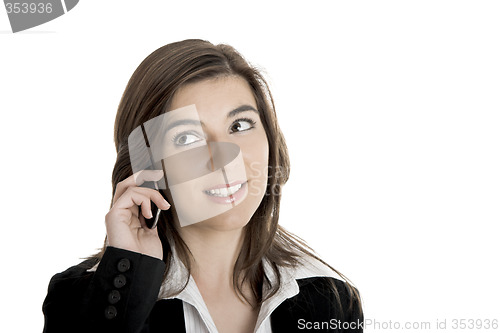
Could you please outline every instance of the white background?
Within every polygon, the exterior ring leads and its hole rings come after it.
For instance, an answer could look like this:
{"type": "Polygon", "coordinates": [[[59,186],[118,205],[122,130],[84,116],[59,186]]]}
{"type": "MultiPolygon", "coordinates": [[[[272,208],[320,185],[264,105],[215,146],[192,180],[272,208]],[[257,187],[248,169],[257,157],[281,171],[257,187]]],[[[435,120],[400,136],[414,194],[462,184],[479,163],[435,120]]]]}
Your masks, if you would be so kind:
{"type": "Polygon", "coordinates": [[[348,276],[362,293],[365,317],[382,323],[434,321],[454,318],[500,319],[499,255],[500,143],[500,4],[495,1],[327,1],[296,2],[230,1],[82,1],[71,11],[52,22],[12,35],[6,12],[0,7],[1,209],[2,213],[0,298],[3,332],[37,332],[44,326],[41,308],[51,276],[91,255],[101,246],[105,235],[104,220],[111,198],[111,174],[116,155],[113,140],[113,125],[118,103],[130,76],[143,59],[162,45],[187,38],[200,38],[233,45],[252,63],[264,69],[274,94],[279,120],[291,153],[291,179],[284,189],[280,223],[307,241],[330,264],[348,276]]]}

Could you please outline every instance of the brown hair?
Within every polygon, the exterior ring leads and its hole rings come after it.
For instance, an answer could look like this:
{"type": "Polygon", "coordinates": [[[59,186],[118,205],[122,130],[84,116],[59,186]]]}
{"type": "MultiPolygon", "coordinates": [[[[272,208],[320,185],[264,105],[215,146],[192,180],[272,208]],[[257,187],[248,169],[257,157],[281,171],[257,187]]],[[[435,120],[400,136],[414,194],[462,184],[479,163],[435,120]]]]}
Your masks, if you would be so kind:
{"type": "MultiPolygon", "coordinates": [[[[248,82],[255,98],[262,123],[267,135],[269,146],[269,170],[280,170],[280,172],[269,172],[269,176],[266,193],[258,208],[245,228],[245,235],[241,250],[234,267],[233,278],[233,285],[238,295],[242,296],[250,305],[252,303],[243,295],[242,287],[245,280],[249,283],[258,306],[265,300],[275,294],[279,288],[281,281],[278,266],[291,267],[298,265],[298,258],[302,253],[318,259],[347,281],[345,277],[313,253],[314,251],[300,238],[287,231],[278,224],[281,193],[281,187],[288,180],[290,167],[287,147],[282,133],[278,125],[274,103],[268,84],[258,70],[247,62],[233,47],[224,44],[214,45],[204,40],[190,39],[169,44],[159,48],[143,60],[131,77],[121,99],[115,121],[114,137],[117,153],[117,157],[112,175],[113,197],[117,183],[132,175],[132,171],[127,144],[129,134],[137,127],[148,120],[158,116],[167,110],[174,95],[179,88],[188,83],[231,75],[241,76],[248,82]],[[268,259],[277,278],[277,284],[272,286],[264,271],[262,261],[263,257],[268,259]],[[262,285],[269,287],[270,292],[262,296],[262,285]]],[[[171,210],[161,212],[158,226],[159,236],[163,245],[164,260],[167,264],[165,278],[170,268],[169,264],[172,253],[168,239],[173,239],[178,254],[190,273],[189,249],[176,230],[171,210]]],[[[347,282],[350,310],[355,301],[361,309],[358,291],[347,282]]],[[[338,304],[340,305],[340,297],[333,281],[331,284],[338,304]]],[[[101,258],[105,247],[95,257],[101,258]]]]}

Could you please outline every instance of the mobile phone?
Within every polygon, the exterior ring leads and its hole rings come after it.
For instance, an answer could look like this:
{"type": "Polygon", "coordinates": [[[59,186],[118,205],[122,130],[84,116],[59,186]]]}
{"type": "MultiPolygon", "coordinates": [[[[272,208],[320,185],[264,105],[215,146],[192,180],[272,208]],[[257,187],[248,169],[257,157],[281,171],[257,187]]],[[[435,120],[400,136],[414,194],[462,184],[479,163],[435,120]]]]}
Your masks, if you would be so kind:
{"type": "MultiPolygon", "coordinates": [[[[153,229],[157,227],[158,222],[161,211],[156,204],[152,201],[151,200],[151,204],[152,218],[145,218],[145,221],[146,225],[149,229],[153,229]]],[[[154,182],[155,189],[166,199],[165,196],[158,188],[157,182],[154,182]]],[[[141,212],[138,213],[141,214],[141,212]]]]}
{"type": "Polygon", "coordinates": [[[154,202],[151,202],[151,209],[153,217],[149,219],[147,218],[145,218],[145,222],[147,226],[149,229],[153,229],[157,227],[158,222],[161,211],[156,205],[154,202]]]}

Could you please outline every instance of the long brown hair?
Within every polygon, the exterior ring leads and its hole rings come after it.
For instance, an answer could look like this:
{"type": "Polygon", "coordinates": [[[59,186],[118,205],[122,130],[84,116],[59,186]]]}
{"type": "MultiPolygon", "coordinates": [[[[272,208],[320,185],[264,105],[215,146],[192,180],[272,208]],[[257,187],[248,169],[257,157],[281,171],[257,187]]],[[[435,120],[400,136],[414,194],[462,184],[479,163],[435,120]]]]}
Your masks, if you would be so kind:
{"type": "MultiPolygon", "coordinates": [[[[233,47],[224,44],[214,45],[207,41],[195,39],[190,39],[169,44],[159,48],[143,60],[131,77],[122,96],[115,121],[114,135],[117,157],[112,176],[113,197],[118,183],[132,175],[132,171],[127,144],[129,135],[136,127],[168,110],[171,100],[178,89],[188,83],[225,76],[240,76],[248,82],[253,93],[269,145],[269,175],[266,193],[258,208],[244,229],[245,235],[241,250],[235,264],[233,274],[233,285],[238,295],[244,298],[248,303],[253,304],[242,292],[243,283],[248,282],[258,306],[278,291],[281,281],[278,267],[294,267],[299,264],[298,259],[301,255],[305,254],[317,259],[329,267],[347,281],[343,275],[314,254],[312,249],[301,239],[286,230],[278,224],[281,193],[281,187],[288,180],[290,167],[288,151],[283,135],[278,125],[273,98],[268,85],[261,73],[247,62],[233,47]],[[278,282],[273,286],[265,275],[262,261],[263,258],[268,258],[278,282]],[[261,294],[263,285],[267,286],[269,291],[266,295],[261,294]]],[[[176,230],[171,210],[161,212],[158,227],[159,236],[163,245],[164,260],[166,263],[165,278],[170,268],[170,260],[172,253],[169,240],[173,240],[179,257],[190,271],[189,249],[176,230]]],[[[356,301],[360,308],[359,295],[356,289],[347,283],[350,309],[356,301]]],[[[332,286],[338,304],[340,305],[340,297],[333,281],[332,286]]],[[[100,253],[93,257],[102,258],[104,246],[100,253]]]]}

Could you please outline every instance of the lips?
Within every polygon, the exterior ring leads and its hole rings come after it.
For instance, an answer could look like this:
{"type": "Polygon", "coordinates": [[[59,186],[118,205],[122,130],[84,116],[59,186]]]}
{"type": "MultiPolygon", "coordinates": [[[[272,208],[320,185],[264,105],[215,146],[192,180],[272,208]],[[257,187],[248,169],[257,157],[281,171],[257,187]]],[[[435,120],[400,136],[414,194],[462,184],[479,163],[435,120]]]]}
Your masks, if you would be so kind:
{"type": "Polygon", "coordinates": [[[204,190],[206,192],[217,189],[224,189],[229,187],[233,187],[237,185],[245,183],[247,181],[234,181],[234,182],[227,184],[221,184],[213,186],[204,190]]]}
{"type": "Polygon", "coordinates": [[[221,187],[214,188],[210,190],[205,190],[204,192],[208,195],[216,196],[221,197],[227,197],[237,192],[242,186],[242,183],[231,186],[221,187]]]}
{"type": "Polygon", "coordinates": [[[233,203],[237,201],[242,198],[245,194],[246,187],[247,181],[237,181],[227,184],[220,184],[209,188],[203,191],[211,200],[217,203],[225,204],[229,203],[233,203]]]}

